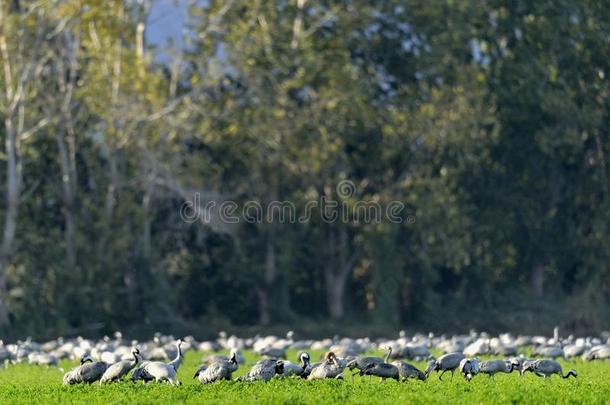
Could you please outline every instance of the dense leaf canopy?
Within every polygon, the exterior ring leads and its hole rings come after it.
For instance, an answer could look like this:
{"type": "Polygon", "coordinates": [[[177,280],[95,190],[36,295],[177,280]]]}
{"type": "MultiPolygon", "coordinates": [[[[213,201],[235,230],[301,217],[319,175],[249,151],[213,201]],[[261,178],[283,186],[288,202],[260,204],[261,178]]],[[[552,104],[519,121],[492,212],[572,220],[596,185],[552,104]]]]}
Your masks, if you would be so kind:
{"type": "Polygon", "coordinates": [[[323,331],[384,331],[405,327],[417,330],[496,330],[537,331],[557,325],[579,332],[609,328],[610,278],[610,94],[610,3],[601,0],[511,1],[232,0],[192,2],[183,46],[153,47],[146,43],[146,24],[154,0],[13,0],[0,3],[0,139],[4,148],[0,153],[0,326],[14,335],[86,334],[119,328],[144,333],[163,328],[205,334],[218,329],[269,325],[290,326],[310,335],[323,331]],[[217,208],[195,221],[185,220],[185,207],[233,204],[238,222],[228,221],[217,208]],[[400,220],[364,220],[367,204],[385,208],[400,202],[400,220]],[[270,214],[273,206],[310,214],[308,220],[286,220],[270,214]],[[334,221],[318,202],[335,200],[342,210],[334,221]],[[253,221],[246,207],[260,207],[267,215],[253,221]]]}

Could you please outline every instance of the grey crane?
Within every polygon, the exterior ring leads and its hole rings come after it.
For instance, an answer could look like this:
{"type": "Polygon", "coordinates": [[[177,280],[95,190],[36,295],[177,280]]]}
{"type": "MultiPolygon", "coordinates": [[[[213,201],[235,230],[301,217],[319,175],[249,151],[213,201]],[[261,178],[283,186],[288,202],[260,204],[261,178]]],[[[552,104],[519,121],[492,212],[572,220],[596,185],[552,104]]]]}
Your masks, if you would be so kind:
{"type": "Polygon", "coordinates": [[[411,364],[405,362],[403,361],[397,360],[391,363],[398,368],[399,374],[402,379],[407,380],[410,378],[415,378],[425,382],[426,376],[421,370],[411,364]]]}
{"type": "Polygon", "coordinates": [[[302,376],[310,366],[310,358],[309,354],[305,352],[301,352],[298,357],[300,361],[300,365],[289,361],[283,361],[284,367],[283,376],[291,376],[293,375],[298,376],[302,376]]]}
{"type": "Polygon", "coordinates": [[[556,361],[552,359],[541,359],[526,363],[521,370],[521,375],[528,371],[532,372],[538,376],[547,378],[551,376],[552,374],[556,374],[565,379],[569,378],[570,376],[577,377],[577,372],[571,369],[564,375],[562,370],[562,366],[556,361]]]}
{"type": "Polygon", "coordinates": [[[356,372],[361,371],[373,364],[383,363],[384,359],[380,357],[371,357],[367,356],[367,357],[360,356],[350,361],[345,366],[350,370],[356,369],[356,372]]]}
{"type": "Polygon", "coordinates": [[[163,382],[167,382],[173,385],[180,385],[180,383],[177,379],[177,375],[176,370],[170,363],[165,363],[157,361],[147,362],[142,365],[140,372],[142,376],[141,378],[145,380],[151,380],[151,376],[157,383],[163,382]]]}
{"type": "Polygon", "coordinates": [[[267,382],[277,374],[282,375],[284,370],[284,366],[283,362],[273,359],[265,359],[258,362],[250,369],[248,373],[240,378],[241,381],[257,381],[259,380],[267,382]]]}
{"type": "Polygon", "coordinates": [[[428,348],[425,343],[410,342],[403,347],[398,354],[397,358],[405,358],[413,360],[422,359],[428,358],[430,354],[428,348]]]}
{"type": "Polygon", "coordinates": [[[437,359],[432,359],[428,364],[428,366],[425,372],[427,378],[431,372],[434,371],[440,372],[439,376],[439,380],[442,380],[442,377],[445,372],[450,371],[452,374],[452,378],[456,369],[459,367],[460,363],[465,357],[462,353],[458,352],[452,352],[454,353],[449,353],[442,356],[437,359]]]}
{"type": "Polygon", "coordinates": [[[166,363],[159,361],[145,361],[135,370],[132,376],[132,382],[141,379],[147,382],[153,381],[160,382],[167,382],[173,385],[180,385],[180,383],[177,379],[177,372],[183,360],[183,354],[181,348],[183,342],[180,338],[176,343],[176,357],[168,363],[166,363]]]}
{"type": "Polygon", "coordinates": [[[231,380],[232,373],[238,369],[238,365],[235,352],[232,352],[228,361],[217,361],[208,366],[203,366],[195,373],[194,378],[197,378],[202,384],[206,384],[222,380],[231,380]]]}
{"type": "Polygon", "coordinates": [[[342,378],[342,372],[344,368],[339,362],[334,352],[330,351],[324,355],[324,361],[317,365],[313,367],[307,378],[310,380],[330,378],[342,378]]]}
{"type": "MultiPolygon", "coordinates": [[[[206,371],[209,366],[208,364],[203,364],[199,366],[197,370],[193,376],[193,379],[197,378],[199,375],[206,371]]],[[[221,360],[219,361],[223,361],[225,360],[221,360]]]]}
{"type": "Polygon", "coordinates": [[[523,365],[533,361],[535,360],[520,356],[518,357],[512,356],[514,357],[509,357],[506,361],[514,364],[514,369],[519,370],[520,370],[525,366],[523,365]]]}
{"type": "MultiPolygon", "coordinates": [[[[217,354],[213,354],[211,355],[207,355],[202,358],[202,363],[208,365],[213,363],[217,361],[230,361],[230,354],[229,356],[217,354]]],[[[237,364],[245,364],[245,358],[239,349],[234,349],[230,353],[235,353],[237,364]]]]}
{"type": "Polygon", "coordinates": [[[130,372],[134,368],[141,362],[141,358],[140,353],[138,348],[132,351],[133,356],[133,360],[123,360],[109,366],[105,371],[102,376],[100,380],[100,384],[116,381],[120,380],[130,372]]]}
{"type": "Polygon", "coordinates": [[[383,380],[390,378],[399,381],[400,375],[398,368],[395,365],[387,363],[378,363],[376,364],[372,364],[360,372],[361,377],[362,376],[366,375],[379,377],[383,380]]]}
{"type": "Polygon", "coordinates": [[[286,352],[284,349],[276,347],[266,347],[258,351],[259,355],[271,358],[281,358],[286,357],[286,352]]]}
{"type": "Polygon", "coordinates": [[[100,379],[108,367],[107,363],[101,362],[93,362],[92,358],[88,355],[84,355],[80,362],[80,365],[71,370],[64,375],[63,380],[63,385],[71,385],[81,383],[92,383],[100,379]]]}
{"type": "Polygon", "coordinates": [[[57,357],[51,354],[42,352],[33,352],[28,354],[28,360],[30,364],[50,366],[53,365],[57,365],[59,360],[57,357]]]}
{"type": "Polygon", "coordinates": [[[177,349],[176,357],[169,363],[168,364],[173,367],[176,372],[177,372],[182,363],[184,358],[183,353],[181,349],[182,343],[183,345],[183,341],[184,340],[180,339],[176,342],[176,351],[177,349]]]}
{"type": "Polygon", "coordinates": [[[153,381],[154,377],[149,374],[146,370],[146,365],[151,361],[143,361],[139,366],[135,368],[130,379],[134,382],[138,380],[142,380],[147,383],[153,381]]]}
{"type": "Polygon", "coordinates": [[[459,368],[460,373],[467,381],[471,381],[480,371],[480,361],[476,358],[465,358],[460,361],[459,368]]]}
{"type": "Polygon", "coordinates": [[[488,360],[480,363],[480,373],[485,374],[492,378],[495,374],[502,372],[503,373],[512,373],[515,369],[519,367],[519,363],[517,362],[502,360],[488,360]]]}
{"type": "Polygon", "coordinates": [[[208,365],[218,361],[228,361],[229,357],[225,355],[219,354],[209,354],[211,355],[207,355],[203,356],[202,360],[201,360],[203,364],[207,364],[208,365]]]}
{"type": "Polygon", "coordinates": [[[593,347],[587,351],[583,354],[582,358],[589,361],[599,359],[610,359],[610,345],[598,345],[593,347]]]}
{"type": "Polygon", "coordinates": [[[379,377],[383,380],[390,378],[399,381],[399,372],[398,368],[394,365],[388,363],[390,357],[392,353],[392,346],[386,347],[387,353],[382,363],[378,363],[370,364],[367,367],[360,371],[360,376],[366,375],[379,377]]]}
{"type": "Polygon", "coordinates": [[[532,352],[532,354],[536,356],[555,358],[565,358],[565,354],[563,349],[561,347],[551,346],[543,346],[545,347],[541,347],[535,348],[532,352]]]}

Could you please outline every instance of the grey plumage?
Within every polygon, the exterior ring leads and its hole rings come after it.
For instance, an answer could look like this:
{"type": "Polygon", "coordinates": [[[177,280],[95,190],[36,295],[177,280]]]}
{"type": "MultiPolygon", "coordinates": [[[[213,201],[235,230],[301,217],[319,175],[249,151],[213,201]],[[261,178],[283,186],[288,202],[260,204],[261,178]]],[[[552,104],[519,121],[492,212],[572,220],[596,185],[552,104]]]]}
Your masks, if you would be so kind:
{"type": "Polygon", "coordinates": [[[238,366],[235,353],[233,353],[228,361],[217,361],[208,366],[203,366],[199,368],[194,377],[198,379],[202,384],[206,384],[222,380],[231,380],[232,373],[237,370],[238,366]]]}
{"type": "Polygon", "coordinates": [[[468,381],[470,381],[479,373],[480,369],[480,363],[478,359],[474,358],[465,358],[460,361],[459,367],[459,371],[462,376],[468,381]]]}
{"type": "Polygon", "coordinates": [[[427,377],[433,371],[440,372],[439,376],[439,380],[442,380],[442,377],[445,372],[450,371],[452,374],[452,378],[456,369],[459,367],[460,363],[465,357],[462,353],[458,352],[452,352],[444,355],[435,360],[434,359],[429,362],[425,373],[427,377]]]}
{"type": "Polygon", "coordinates": [[[399,381],[399,372],[398,368],[394,365],[386,363],[377,363],[375,364],[371,364],[366,368],[360,372],[361,376],[367,375],[381,377],[379,378],[385,379],[390,378],[399,381]]]}
{"type": "Polygon", "coordinates": [[[69,385],[81,383],[92,383],[100,379],[108,367],[107,363],[101,362],[93,362],[90,356],[84,356],[79,366],[66,373],[63,378],[63,385],[69,385]]]}
{"type": "Polygon", "coordinates": [[[284,349],[273,347],[268,347],[261,349],[258,353],[259,355],[268,357],[273,358],[282,358],[286,357],[286,353],[284,349]]]}
{"type": "Polygon", "coordinates": [[[600,345],[592,347],[589,351],[584,352],[582,356],[584,360],[588,360],[588,361],[600,359],[610,359],[610,345],[600,345]]]}
{"type": "Polygon", "coordinates": [[[137,348],[132,352],[134,357],[133,360],[126,360],[120,361],[108,367],[103,374],[100,380],[101,384],[120,380],[125,376],[134,368],[140,363],[141,357],[137,348]]]}
{"type": "Polygon", "coordinates": [[[565,379],[569,378],[570,376],[577,377],[577,374],[575,370],[570,370],[564,375],[562,370],[562,366],[557,361],[550,359],[542,359],[526,363],[521,370],[521,375],[528,371],[532,372],[538,376],[547,378],[554,374],[556,374],[565,379]]]}
{"type": "Polygon", "coordinates": [[[300,361],[300,364],[293,363],[289,361],[283,361],[284,369],[282,376],[292,376],[290,375],[302,376],[307,370],[310,365],[310,358],[309,354],[305,352],[301,352],[298,357],[300,361]]]}
{"type": "Polygon", "coordinates": [[[514,369],[519,370],[520,370],[525,366],[523,365],[529,362],[533,362],[534,360],[528,358],[522,357],[511,357],[507,359],[508,362],[513,364],[514,365],[514,369]]]}
{"type": "Polygon", "coordinates": [[[500,372],[505,373],[512,373],[517,363],[503,360],[487,360],[489,361],[484,361],[480,363],[480,373],[486,374],[491,377],[500,372]]]}
{"type": "Polygon", "coordinates": [[[396,357],[399,358],[405,358],[413,360],[416,359],[425,359],[430,355],[428,347],[424,344],[418,344],[410,343],[405,346],[401,348],[396,357]]]}
{"type": "Polygon", "coordinates": [[[268,381],[272,378],[277,374],[283,374],[283,362],[272,359],[265,359],[258,362],[252,367],[248,373],[240,378],[240,380],[245,381],[268,381]]]}
{"type": "Polygon", "coordinates": [[[397,381],[399,380],[399,372],[398,368],[394,365],[388,363],[390,357],[392,353],[392,347],[388,345],[387,349],[387,353],[383,362],[370,364],[360,372],[360,376],[366,375],[375,376],[379,377],[383,379],[391,378],[397,381]]]}
{"type": "Polygon", "coordinates": [[[370,365],[382,363],[385,361],[379,357],[358,357],[350,361],[346,365],[349,370],[353,370],[356,369],[361,371],[370,366],[370,365]]]}
{"type": "Polygon", "coordinates": [[[175,368],[170,364],[157,361],[152,362],[148,362],[142,366],[142,372],[145,379],[152,377],[157,383],[163,382],[167,382],[173,385],[179,385],[180,383],[177,379],[177,374],[175,368]]]}
{"type": "Polygon", "coordinates": [[[313,367],[307,378],[310,380],[330,378],[341,378],[343,369],[333,351],[326,353],[324,361],[318,365],[313,367]]]}
{"type": "Polygon", "coordinates": [[[546,346],[544,347],[540,347],[533,350],[532,353],[535,357],[536,356],[555,358],[565,358],[565,354],[562,348],[554,346],[546,346]]]}
{"type": "Polygon", "coordinates": [[[131,379],[133,382],[140,380],[142,380],[147,383],[154,380],[154,377],[149,374],[146,370],[146,365],[150,362],[148,361],[143,361],[139,366],[135,368],[132,374],[131,379]]]}
{"type": "Polygon", "coordinates": [[[205,372],[209,366],[208,364],[202,364],[204,365],[200,365],[197,370],[193,376],[193,379],[197,378],[201,373],[205,372]]]}
{"type": "Polygon", "coordinates": [[[159,361],[148,361],[143,363],[134,373],[131,380],[142,379],[147,382],[153,380],[159,383],[162,382],[167,382],[173,385],[179,385],[180,383],[177,379],[177,371],[183,360],[183,356],[181,346],[183,342],[180,338],[176,343],[176,357],[168,363],[166,363],[159,361]]]}
{"type": "MultiPolygon", "coordinates": [[[[213,354],[211,355],[207,355],[202,358],[202,363],[208,365],[213,363],[217,361],[229,361],[231,355],[227,356],[225,355],[213,354]]],[[[245,359],[241,351],[237,349],[233,349],[230,353],[235,353],[236,360],[239,365],[245,363],[245,359]]]]}
{"type": "Polygon", "coordinates": [[[408,363],[398,360],[390,363],[398,368],[399,374],[401,378],[406,380],[410,378],[415,378],[423,381],[427,378],[424,373],[416,367],[408,363]]]}

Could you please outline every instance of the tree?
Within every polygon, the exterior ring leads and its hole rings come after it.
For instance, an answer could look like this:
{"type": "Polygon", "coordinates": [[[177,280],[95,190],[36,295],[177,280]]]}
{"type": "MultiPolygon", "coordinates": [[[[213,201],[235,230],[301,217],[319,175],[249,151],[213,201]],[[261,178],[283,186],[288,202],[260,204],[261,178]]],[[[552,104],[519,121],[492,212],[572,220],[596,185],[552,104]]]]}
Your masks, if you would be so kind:
{"type": "Polygon", "coordinates": [[[45,23],[45,10],[21,10],[22,5],[18,2],[14,4],[8,3],[0,4],[0,52],[3,74],[2,86],[3,90],[2,108],[4,113],[5,151],[7,157],[6,186],[6,209],[4,218],[2,244],[0,250],[0,327],[8,324],[6,272],[14,253],[19,212],[22,196],[23,174],[23,147],[28,138],[48,124],[49,118],[38,116],[36,102],[37,96],[41,90],[41,69],[48,55],[44,40],[51,28],[45,23]]]}

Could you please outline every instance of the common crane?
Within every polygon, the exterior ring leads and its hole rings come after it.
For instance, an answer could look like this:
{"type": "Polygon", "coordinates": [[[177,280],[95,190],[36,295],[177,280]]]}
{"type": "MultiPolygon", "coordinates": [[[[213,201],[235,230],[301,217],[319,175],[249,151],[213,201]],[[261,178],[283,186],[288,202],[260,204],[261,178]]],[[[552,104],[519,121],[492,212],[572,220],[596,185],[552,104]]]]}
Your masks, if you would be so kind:
{"type": "Polygon", "coordinates": [[[218,361],[213,363],[208,366],[204,365],[198,369],[193,378],[197,378],[202,384],[206,384],[222,380],[231,380],[232,373],[238,369],[238,365],[235,352],[232,352],[228,361],[218,361]]]}
{"type": "Polygon", "coordinates": [[[105,371],[102,376],[100,380],[100,384],[104,384],[110,382],[117,381],[121,379],[125,376],[134,368],[141,362],[141,358],[140,353],[138,348],[132,351],[133,356],[133,360],[123,360],[109,366],[105,371]]]}
{"type": "Polygon", "coordinates": [[[570,376],[577,377],[577,372],[571,369],[564,375],[562,370],[562,366],[557,361],[550,359],[539,359],[524,365],[524,366],[521,370],[521,375],[528,371],[532,372],[540,377],[549,378],[551,375],[556,374],[565,379],[569,378],[570,376]]]}
{"type": "Polygon", "coordinates": [[[63,378],[63,385],[71,385],[81,383],[92,383],[100,379],[108,367],[107,363],[101,362],[94,362],[89,355],[85,355],[81,360],[80,365],[66,373],[63,378]]]}
{"type": "Polygon", "coordinates": [[[452,374],[452,378],[456,369],[459,367],[460,363],[465,357],[462,353],[458,352],[452,352],[454,353],[449,353],[442,356],[437,359],[432,359],[428,364],[428,366],[425,372],[427,377],[433,371],[440,372],[439,376],[439,380],[442,380],[442,377],[445,372],[450,371],[452,374]]]}

